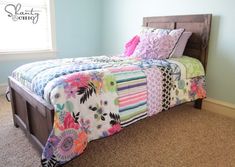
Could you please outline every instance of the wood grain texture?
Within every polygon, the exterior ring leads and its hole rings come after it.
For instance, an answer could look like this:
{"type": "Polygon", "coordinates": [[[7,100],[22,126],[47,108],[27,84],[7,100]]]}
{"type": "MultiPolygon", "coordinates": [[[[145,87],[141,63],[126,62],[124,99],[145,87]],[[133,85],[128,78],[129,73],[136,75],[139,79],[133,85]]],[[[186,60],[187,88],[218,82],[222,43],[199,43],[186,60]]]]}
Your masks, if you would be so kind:
{"type": "Polygon", "coordinates": [[[47,103],[43,99],[32,92],[18,81],[11,77],[9,77],[9,83],[11,98],[11,102],[13,117],[14,125],[15,127],[19,127],[23,130],[30,141],[40,153],[41,153],[49,135],[52,129],[53,123],[54,113],[54,109],[52,105],[47,103]]]}

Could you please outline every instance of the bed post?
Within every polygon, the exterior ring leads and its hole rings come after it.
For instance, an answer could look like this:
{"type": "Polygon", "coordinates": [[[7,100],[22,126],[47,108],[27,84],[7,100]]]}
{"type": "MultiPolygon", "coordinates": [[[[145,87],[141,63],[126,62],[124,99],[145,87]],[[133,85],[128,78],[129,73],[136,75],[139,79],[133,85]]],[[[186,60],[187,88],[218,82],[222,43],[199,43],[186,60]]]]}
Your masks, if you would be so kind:
{"type": "Polygon", "coordinates": [[[18,128],[19,128],[19,124],[18,126],[15,116],[16,112],[15,107],[15,99],[14,92],[12,91],[14,91],[12,87],[10,85],[10,81],[8,80],[9,89],[10,93],[10,95],[11,101],[10,99],[12,111],[13,117],[13,122],[15,127],[18,128]]]}

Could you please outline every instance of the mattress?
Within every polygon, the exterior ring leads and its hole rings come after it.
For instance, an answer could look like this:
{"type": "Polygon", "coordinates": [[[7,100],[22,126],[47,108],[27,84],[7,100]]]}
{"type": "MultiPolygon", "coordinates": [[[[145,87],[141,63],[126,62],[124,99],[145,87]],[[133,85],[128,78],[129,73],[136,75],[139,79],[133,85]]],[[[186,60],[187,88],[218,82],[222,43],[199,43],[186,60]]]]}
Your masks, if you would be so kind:
{"type": "Polygon", "coordinates": [[[183,56],[179,58],[173,58],[162,60],[157,60],[151,59],[145,60],[133,58],[100,56],[98,57],[63,59],[53,60],[37,62],[24,65],[18,68],[13,72],[12,76],[36,94],[54,106],[55,113],[53,129],[48,139],[42,155],[42,162],[43,166],[53,166],[56,164],[63,164],[82,153],[90,141],[112,135],[120,131],[125,127],[137,121],[156,114],[160,112],[182,103],[206,97],[205,84],[205,74],[202,64],[196,59],[187,56],[183,56]]]}

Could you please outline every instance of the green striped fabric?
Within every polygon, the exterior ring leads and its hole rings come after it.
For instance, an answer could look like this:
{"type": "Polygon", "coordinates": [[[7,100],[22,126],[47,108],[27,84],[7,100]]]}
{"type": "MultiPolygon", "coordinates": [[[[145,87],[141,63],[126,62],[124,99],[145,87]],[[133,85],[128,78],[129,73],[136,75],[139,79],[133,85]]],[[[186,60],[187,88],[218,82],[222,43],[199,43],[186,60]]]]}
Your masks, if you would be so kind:
{"type": "Polygon", "coordinates": [[[146,77],[143,71],[139,70],[134,70],[136,71],[115,72],[114,75],[116,79],[117,85],[117,91],[119,98],[119,111],[121,122],[122,127],[128,126],[129,125],[137,121],[146,117],[147,117],[147,84],[146,77]]]}

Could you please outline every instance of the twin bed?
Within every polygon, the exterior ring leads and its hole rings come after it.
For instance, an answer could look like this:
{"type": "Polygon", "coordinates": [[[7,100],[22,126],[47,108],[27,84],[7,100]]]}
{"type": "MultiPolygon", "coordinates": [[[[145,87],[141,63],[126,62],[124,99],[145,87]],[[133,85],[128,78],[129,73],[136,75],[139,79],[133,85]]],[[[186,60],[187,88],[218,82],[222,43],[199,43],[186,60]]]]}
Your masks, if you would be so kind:
{"type": "Polygon", "coordinates": [[[194,101],[195,107],[200,109],[202,104],[202,100],[205,96],[205,81],[203,67],[206,71],[211,20],[212,16],[208,14],[205,15],[195,15],[152,17],[146,17],[143,21],[143,26],[156,28],[175,29],[182,28],[193,33],[189,40],[185,49],[183,57],[166,60],[138,60],[126,58],[101,56],[97,57],[56,60],[51,61],[34,63],[20,67],[9,78],[14,125],[23,129],[29,139],[42,155],[42,166],[52,166],[61,165],[82,153],[88,142],[97,139],[111,135],[118,132],[127,126],[139,120],[156,114],[171,107],[190,101],[194,101]],[[47,76],[47,80],[43,78],[43,76],[47,76]]]}

